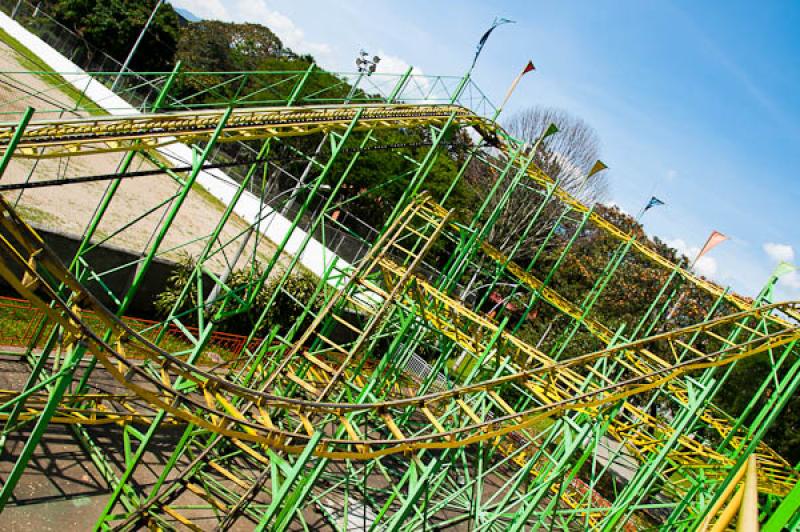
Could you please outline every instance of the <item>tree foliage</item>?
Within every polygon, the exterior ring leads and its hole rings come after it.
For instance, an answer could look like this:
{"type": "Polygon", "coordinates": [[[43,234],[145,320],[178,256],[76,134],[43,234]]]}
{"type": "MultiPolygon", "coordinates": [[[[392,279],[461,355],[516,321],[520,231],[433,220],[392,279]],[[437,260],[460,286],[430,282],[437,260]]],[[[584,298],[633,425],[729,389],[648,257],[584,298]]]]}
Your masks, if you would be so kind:
{"type": "MultiPolygon", "coordinates": [[[[358,149],[363,139],[363,134],[356,134],[348,142],[349,156],[339,159],[330,173],[331,181],[338,178],[350,164],[352,158],[358,153],[358,163],[350,169],[342,194],[342,201],[349,200],[348,210],[375,228],[380,228],[400,200],[419,167],[412,161],[423,161],[431,147],[432,139],[430,130],[422,128],[375,132],[373,136],[374,141],[359,153],[358,149]]],[[[429,192],[436,200],[440,200],[450,188],[459,167],[466,157],[469,141],[466,136],[460,135],[436,156],[421,190],[429,192]]],[[[458,217],[466,218],[476,206],[477,194],[470,184],[463,181],[455,183],[446,205],[456,210],[458,217]]]]}
{"type": "Polygon", "coordinates": [[[265,62],[280,56],[284,46],[279,38],[267,27],[251,23],[238,24],[212,20],[188,23],[183,29],[178,44],[178,58],[186,64],[191,70],[204,71],[232,72],[256,70],[261,68],[265,62]]]}
{"type": "MultiPolygon", "coordinates": [[[[588,224],[575,240],[568,252],[559,263],[559,259],[580,221],[576,219],[567,219],[560,222],[559,230],[554,232],[548,245],[533,264],[532,273],[540,279],[546,279],[554,267],[558,273],[552,276],[549,286],[575,304],[585,301],[596,285],[603,282],[603,276],[608,266],[624,248],[624,243],[605,232],[588,224]]],[[[593,303],[589,317],[604,324],[613,331],[624,325],[623,336],[630,337],[653,301],[665,302],[671,294],[671,289],[659,297],[659,292],[670,276],[670,271],[637,253],[629,251],[619,263],[599,298],[593,303]]],[[[691,285],[680,285],[674,278],[671,286],[678,290],[672,301],[680,299],[679,307],[668,319],[662,318],[654,332],[691,325],[705,319],[707,310],[715,300],[705,292],[691,285]]],[[[596,212],[671,261],[686,265],[687,259],[658,238],[650,239],[636,220],[617,208],[599,204],[595,206],[596,212]]],[[[559,315],[543,301],[536,309],[538,319],[526,324],[527,334],[537,342],[545,335],[542,345],[545,350],[557,350],[564,338],[558,336],[567,321],[557,323],[545,334],[546,326],[559,315]]],[[[583,328],[574,333],[564,356],[575,356],[601,348],[602,344],[583,328]]],[[[637,332],[637,337],[643,337],[649,322],[637,332]]]]}
{"type": "MultiPolygon", "coordinates": [[[[252,306],[245,312],[227,318],[217,323],[217,330],[247,336],[258,325],[254,332],[256,336],[263,336],[275,325],[279,326],[279,331],[285,334],[303,315],[305,305],[310,305],[311,312],[317,311],[321,305],[321,296],[313,298],[319,280],[314,276],[305,272],[298,272],[290,275],[283,286],[279,286],[280,276],[274,276],[268,280],[254,298],[252,306]],[[267,305],[275,293],[274,303],[267,310],[267,305]],[[266,309],[265,319],[259,323],[259,319],[266,309]]],[[[186,253],[176,264],[163,289],[156,297],[154,305],[159,315],[165,319],[172,311],[181,316],[182,322],[191,324],[196,322],[197,309],[204,305],[203,313],[208,318],[213,317],[222,305],[221,300],[210,302],[199,300],[197,290],[189,289],[183,298],[181,296],[196,267],[195,259],[186,253]]],[[[230,291],[242,297],[248,293],[248,288],[262,273],[261,265],[257,264],[251,269],[250,267],[232,271],[226,283],[230,291]]],[[[310,323],[314,314],[307,313],[298,326],[301,330],[310,323]]]]}
{"type": "MultiPolygon", "coordinates": [[[[191,97],[185,102],[193,104],[216,103],[254,93],[247,101],[250,105],[258,103],[277,105],[287,100],[294,88],[294,83],[286,83],[286,72],[303,71],[315,62],[313,56],[293,54],[269,28],[259,24],[247,23],[233,23],[211,20],[187,23],[181,30],[176,59],[181,61],[183,72],[235,73],[247,72],[247,76],[193,75],[181,79],[174,91],[182,98],[191,97]],[[276,72],[284,74],[266,74],[262,72],[276,72]],[[198,92],[202,93],[194,98],[190,96],[198,92]]],[[[298,104],[305,96],[314,94],[329,98],[340,99],[348,94],[352,87],[344,80],[316,66],[313,74],[305,80],[303,91],[298,95],[298,104]]]]}
{"type": "MultiPolygon", "coordinates": [[[[210,75],[206,72],[304,71],[315,62],[313,56],[293,54],[270,29],[259,24],[201,21],[179,26],[175,10],[167,3],[163,4],[130,63],[133,71],[170,71],[178,58],[184,71],[199,73],[180,78],[172,93],[188,104],[218,104],[250,93],[249,104],[279,104],[285,102],[295,85],[284,82],[285,74],[210,75]]],[[[431,130],[416,129],[376,132],[365,150],[359,150],[364,134],[353,134],[329,175],[329,184],[342,175],[354,157],[361,159],[350,171],[339,198],[351,212],[375,228],[380,227],[401,198],[418,167],[412,161],[422,161],[430,148],[431,130]]],[[[513,116],[503,125],[514,136],[533,145],[552,122],[560,131],[544,140],[535,153],[534,164],[584,203],[593,204],[605,198],[608,184],[604,173],[585,178],[599,156],[599,136],[585,121],[562,110],[534,106],[513,116]]],[[[543,192],[524,183],[514,190],[488,236],[491,243],[505,253],[516,244],[534,210],[543,209],[538,222],[517,251],[514,259],[526,265],[536,255],[532,273],[546,279],[579,222],[576,218],[560,218],[564,208],[555,202],[545,204],[543,192]],[[546,235],[552,235],[546,246],[540,249],[546,235]]],[[[46,0],[45,9],[92,46],[122,61],[128,54],[158,0],[46,0]]],[[[589,315],[614,330],[624,325],[624,335],[631,335],[671,273],[640,256],[629,252],[589,315]]],[[[450,190],[448,206],[456,208],[457,217],[467,221],[494,185],[505,162],[488,151],[482,154],[491,164],[472,162],[463,179],[453,184],[453,178],[473,145],[463,132],[448,140],[448,148],[436,156],[424,186],[437,200],[450,190]]],[[[587,226],[560,264],[550,285],[570,301],[583,302],[623,244],[603,231],[587,226]]],[[[256,295],[253,307],[246,313],[218,324],[220,330],[248,335],[272,296],[277,296],[258,335],[277,324],[284,333],[297,324],[305,303],[313,299],[317,279],[305,274],[295,274],[281,290],[274,278],[256,295]]],[[[766,355],[740,361],[716,399],[719,405],[731,414],[740,415],[772,368],[766,355]]],[[[537,319],[525,321],[518,334],[552,354],[557,353],[568,337],[567,319],[542,301],[533,311],[537,319]]],[[[766,440],[791,461],[800,460],[800,397],[792,397],[778,422],[767,431],[766,440]]],[[[367,95],[354,89],[345,79],[316,67],[297,98],[300,105],[313,94],[316,102],[340,100],[348,94],[363,101],[367,95]]],[[[651,333],[701,322],[713,300],[700,289],[676,283],[681,307],[651,333]]],[[[300,175],[308,162],[296,153],[313,153],[320,140],[319,135],[280,141],[269,156],[284,171],[300,175]]],[[[598,204],[595,208],[602,215],[668,259],[685,264],[689,261],[657,238],[648,239],[638,221],[617,209],[598,204]]],[[[154,305],[164,317],[174,308],[196,265],[188,255],[177,266],[154,305]]],[[[602,344],[583,328],[572,333],[565,356],[574,356],[602,348],[602,344]]],[[[205,304],[193,289],[176,309],[191,323],[194,310],[205,304]]],[[[235,292],[244,292],[254,272],[234,271],[226,284],[235,292]]],[[[502,182],[487,211],[491,211],[508,187],[508,180],[502,182]]],[[[203,311],[211,317],[220,303],[212,303],[203,311]]],[[[329,156],[330,144],[324,144],[320,159],[329,156]]],[[[318,176],[321,169],[314,166],[308,180],[318,176]]],[[[288,181],[277,188],[282,191],[295,184],[288,181]]],[[[662,401],[659,408],[669,410],[669,401],[662,401]]],[[[509,294],[499,287],[499,299],[509,294]]],[[[722,306],[719,313],[731,312],[722,306]]]]}
{"type": "Polygon", "coordinates": [[[600,156],[600,141],[596,130],[582,119],[564,110],[541,106],[535,106],[523,110],[513,115],[504,126],[511,135],[521,140],[534,144],[543,134],[552,123],[557,126],[558,132],[545,138],[536,152],[534,163],[550,177],[559,182],[560,186],[589,204],[604,200],[607,193],[607,181],[604,173],[595,174],[587,181],[586,176],[600,156]]]}
{"type": "MultiPolygon", "coordinates": [[[[599,157],[599,139],[594,129],[581,119],[561,110],[543,107],[533,107],[515,114],[505,126],[511,135],[536,147],[532,163],[573,195],[590,204],[603,200],[608,189],[604,173],[597,173],[586,180],[587,174],[599,157]],[[537,143],[551,123],[558,127],[558,132],[537,143]]],[[[542,205],[543,195],[542,189],[531,187],[524,178],[515,188],[492,227],[489,238],[492,245],[504,252],[510,252],[524,233],[523,244],[518,248],[516,256],[521,260],[530,259],[541,242],[550,231],[562,210],[555,204],[542,205]],[[541,207],[542,211],[535,226],[525,232],[532,213],[541,207]]],[[[493,158],[487,154],[490,165],[474,162],[467,171],[467,181],[478,191],[486,195],[501,176],[507,160],[500,158],[493,158]]],[[[500,183],[498,191],[490,202],[490,210],[496,206],[500,197],[510,188],[513,175],[507,175],[500,183]]]]}
{"type": "MultiPolygon", "coordinates": [[[[771,376],[772,372],[770,355],[766,353],[750,358],[739,361],[735,369],[715,399],[715,403],[729,413],[737,416],[742,414],[752,399],[757,398],[757,405],[753,412],[758,412],[774,392],[773,386],[769,386],[761,396],[756,393],[763,381],[771,376]]],[[[780,454],[792,464],[800,463],[800,394],[795,393],[789,400],[785,408],[780,414],[777,422],[772,424],[765,434],[765,440],[780,454]]],[[[752,421],[752,413],[746,421],[752,421]]],[[[783,370],[780,374],[785,375],[783,370]]]]}
{"type": "MultiPolygon", "coordinates": [[[[158,0],[49,0],[46,5],[47,10],[60,22],[74,31],[86,41],[90,46],[103,51],[120,62],[124,61],[146,23],[158,0]]],[[[172,68],[179,35],[179,18],[169,3],[164,3],[158,11],[135,53],[129,66],[133,71],[166,71],[172,68]]]]}

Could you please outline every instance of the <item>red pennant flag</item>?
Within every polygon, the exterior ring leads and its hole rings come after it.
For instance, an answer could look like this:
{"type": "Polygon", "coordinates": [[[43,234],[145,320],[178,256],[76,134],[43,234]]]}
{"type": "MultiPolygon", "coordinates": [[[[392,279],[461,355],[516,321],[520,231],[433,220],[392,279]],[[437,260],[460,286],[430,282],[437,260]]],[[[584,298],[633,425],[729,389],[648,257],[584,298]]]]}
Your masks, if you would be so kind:
{"type": "Polygon", "coordinates": [[[515,78],[510,87],[502,103],[498,109],[498,112],[503,109],[523,76],[527,73],[535,70],[535,67],[530,59],[528,63],[525,67],[521,73],[515,78]]]}
{"type": "Polygon", "coordinates": [[[728,239],[727,236],[715,230],[711,234],[703,247],[693,262],[695,263],[704,255],[713,248],[722,242],[728,239]]]}
{"type": "Polygon", "coordinates": [[[523,74],[525,74],[534,70],[535,70],[535,67],[533,63],[529,60],[528,64],[527,64],[522,73],[523,74]]]}

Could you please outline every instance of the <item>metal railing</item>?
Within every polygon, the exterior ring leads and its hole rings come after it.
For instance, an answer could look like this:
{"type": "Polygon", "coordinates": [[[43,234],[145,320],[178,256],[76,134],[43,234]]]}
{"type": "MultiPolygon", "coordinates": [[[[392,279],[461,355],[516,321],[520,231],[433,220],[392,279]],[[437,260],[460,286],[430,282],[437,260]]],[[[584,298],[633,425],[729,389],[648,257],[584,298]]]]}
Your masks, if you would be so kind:
{"type": "MultiPolygon", "coordinates": [[[[121,62],[91,45],[42,9],[41,2],[32,3],[27,0],[0,0],[0,8],[28,30],[74,63],[95,79],[110,89],[124,66],[121,62]]],[[[338,213],[336,221],[325,217],[324,227],[319,227],[312,236],[321,242],[336,255],[352,264],[364,257],[379,231],[343,207],[338,213]]],[[[397,97],[397,101],[447,102],[462,78],[454,76],[428,76],[412,74],[397,97]]],[[[116,84],[116,94],[135,108],[145,111],[160,91],[168,74],[140,74],[127,70],[116,84]]],[[[367,99],[385,99],[402,75],[377,73],[367,77],[344,73],[332,73],[320,71],[320,75],[334,75],[342,84],[357,77],[364,86],[359,87],[367,99]]],[[[237,142],[216,149],[208,159],[209,164],[227,163],[237,160],[253,160],[258,150],[246,142],[237,142]]],[[[464,90],[460,103],[489,117],[496,108],[474,82],[470,80],[464,90]]],[[[286,172],[283,181],[288,175],[288,185],[278,187],[265,201],[270,208],[290,218],[294,217],[296,209],[291,207],[284,213],[284,194],[299,183],[299,178],[286,172]]],[[[300,219],[298,227],[307,232],[311,230],[314,221],[321,213],[313,209],[300,219]]],[[[268,72],[210,73],[229,77],[267,76],[276,74],[268,72]]],[[[225,173],[239,183],[243,180],[245,171],[235,167],[225,168],[225,173]]],[[[168,107],[175,109],[187,108],[189,103],[173,97],[168,97],[168,107]]],[[[260,192],[254,180],[248,190],[257,196],[260,192]]],[[[428,264],[423,264],[423,270],[432,272],[437,270],[428,264]]],[[[324,103],[324,93],[315,97],[324,103]]],[[[251,105],[252,102],[243,101],[241,105],[251,105]]],[[[303,72],[285,73],[299,75],[303,72]]],[[[190,76],[201,73],[185,73],[190,76]]]]}
{"type": "MultiPolygon", "coordinates": [[[[0,296],[0,349],[27,349],[38,335],[39,340],[34,347],[42,347],[55,326],[52,322],[47,322],[44,313],[31,305],[29,300],[0,296]]],[[[232,360],[239,356],[246,345],[252,350],[260,345],[262,338],[254,338],[248,344],[246,336],[222,332],[214,332],[208,346],[204,353],[206,363],[219,363],[232,360]]],[[[160,345],[170,352],[189,351],[193,346],[182,331],[176,325],[170,325],[160,345]]],[[[160,329],[161,322],[133,317],[124,317],[123,321],[150,341],[155,341],[160,329]]],[[[87,322],[102,329],[102,320],[88,311],[84,316],[87,322]]],[[[128,355],[134,358],[138,356],[134,342],[128,355]]],[[[197,336],[200,332],[194,327],[184,327],[193,335],[197,336]]]]}

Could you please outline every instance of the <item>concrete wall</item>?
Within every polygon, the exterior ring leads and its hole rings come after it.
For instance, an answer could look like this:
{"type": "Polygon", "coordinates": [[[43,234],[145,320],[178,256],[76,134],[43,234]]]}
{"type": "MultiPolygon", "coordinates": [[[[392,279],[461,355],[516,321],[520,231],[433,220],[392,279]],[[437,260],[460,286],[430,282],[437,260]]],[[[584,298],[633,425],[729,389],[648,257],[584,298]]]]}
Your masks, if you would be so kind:
{"type": "MultiPolygon", "coordinates": [[[[100,274],[127,264],[131,266],[120,269],[102,277],[103,283],[118,298],[125,293],[133,278],[135,268],[131,263],[139,259],[139,255],[117,247],[105,245],[92,250],[86,257],[88,263],[94,271],[100,274]]],[[[155,319],[154,298],[165,288],[167,279],[177,265],[173,262],[156,258],[151,265],[143,283],[136,295],[127,314],[148,319],[155,319]]],[[[67,265],[74,256],[81,241],[80,237],[36,227],[36,229],[50,248],[67,265]]],[[[106,289],[96,280],[90,280],[84,283],[108,308],[114,308],[113,302],[106,289]]],[[[0,290],[4,296],[20,297],[10,285],[0,279],[0,290]]],[[[204,283],[207,287],[211,283],[204,283]]]]}

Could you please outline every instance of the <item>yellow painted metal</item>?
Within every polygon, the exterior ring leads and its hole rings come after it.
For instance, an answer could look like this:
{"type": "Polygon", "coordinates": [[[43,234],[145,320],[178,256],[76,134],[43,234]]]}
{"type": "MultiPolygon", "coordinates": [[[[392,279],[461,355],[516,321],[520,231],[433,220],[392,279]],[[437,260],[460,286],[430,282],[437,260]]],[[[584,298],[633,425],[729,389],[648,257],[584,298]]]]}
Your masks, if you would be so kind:
{"type": "Polygon", "coordinates": [[[755,456],[752,455],[748,457],[743,487],[742,486],[743,495],[737,523],[737,532],[756,532],[760,529],[758,515],[758,463],[755,456]]]}
{"type": "MultiPolygon", "coordinates": [[[[541,298],[565,314],[582,323],[590,333],[607,345],[613,340],[613,332],[598,320],[585,316],[579,307],[562,296],[555,290],[544,285],[542,281],[488,243],[482,243],[482,251],[499,264],[505,265],[507,271],[528,288],[539,294],[541,298]]],[[[777,485],[782,486],[778,494],[785,494],[800,478],[790,464],[763,441],[758,444],[756,455],[760,466],[759,470],[763,477],[763,487],[777,485]]],[[[651,365],[664,367],[671,364],[645,347],[631,352],[625,357],[618,360],[621,365],[635,374],[643,374],[651,371],[651,365]]],[[[733,420],[723,412],[709,405],[699,413],[700,418],[723,438],[728,436],[733,420]]],[[[645,437],[635,437],[631,430],[619,431],[612,425],[611,433],[619,438],[628,437],[629,449],[634,455],[642,457],[643,453],[652,450],[652,445],[648,445],[645,437]]],[[[673,398],[687,405],[691,402],[684,383],[677,379],[665,384],[673,398]]],[[[631,412],[636,418],[645,420],[645,426],[662,431],[657,425],[664,425],[643,411],[637,409],[631,412]]],[[[703,352],[681,340],[670,343],[670,352],[677,352],[673,345],[702,356],[703,352]]],[[[678,466],[686,468],[690,454],[682,454],[682,460],[673,462],[675,466],[668,466],[667,470],[668,474],[678,466]]],[[[721,335],[709,330],[703,333],[729,346],[735,345],[721,335]]],[[[699,452],[699,444],[687,438],[684,442],[694,455],[699,452]]],[[[708,453],[701,452],[700,460],[696,460],[696,467],[705,469],[708,453]]],[[[734,437],[732,441],[736,444],[741,443],[741,437],[734,437]]],[[[750,329],[751,333],[757,335],[763,334],[757,330],[750,329]]],[[[630,405],[626,403],[625,408],[630,410],[630,405]]]]}
{"type": "MultiPolygon", "coordinates": [[[[19,142],[15,155],[24,158],[72,157],[96,153],[151,149],[176,143],[191,143],[208,140],[219,123],[224,110],[201,110],[128,116],[98,117],[31,122],[19,142]]],[[[493,129],[492,123],[462,107],[449,105],[425,105],[383,104],[379,105],[339,105],[312,107],[282,107],[240,108],[233,111],[228,119],[224,133],[216,142],[230,142],[275,137],[287,137],[344,131],[357,114],[361,112],[355,130],[365,130],[374,128],[393,129],[444,124],[453,114],[457,125],[493,129]]],[[[0,124],[0,147],[8,145],[14,133],[16,124],[0,124]]]]}
{"type": "MultiPolygon", "coordinates": [[[[718,329],[747,317],[770,320],[770,311],[795,307],[791,304],[778,304],[732,315],[707,323],[556,363],[512,335],[504,336],[513,358],[535,359],[535,368],[472,385],[421,396],[364,404],[318,402],[278,396],[235,385],[209,372],[188,364],[148,342],[103,308],[40,243],[38,235],[22,221],[5,201],[0,201],[0,210],[5,211],[1,223],[18,238],[17,246],[0,237],[0,274],[35,305],[64,327],[68,334],[80,339],[118,382],[154,408],[164,409],[175,417],[231,438],[262,443],[292,453],[300,453],[311,436],[264,425],[261,417],[225,410],[232,398],[251,402],[295,420],[296,426],[305,425],[309,433],[320,429],[303,422],[317,416],[373,412],[379,419],[382,414],[426,407],[432,411],[449,411],[445,406],[455,400],[471,420],[463,426],[446,417],[440,418],[440,425],[457,427],[443,433],[433,427],[430,432],[402,438],[395,434],[389,439],[345,439],[323,438],[314,454],[334,458],[366,459],[412,449],[456,447],[493,439],[534,426],[540,420],[568,410],[593,408],[612,403],[654,388],[697,369],[724,364],[781,346],[800,338],[799,327],[779,328],[752,341],[699,356],[674,366],[652,367],[649,373],[582,392],[578,386],[584,377],[577,371],[591,371],[591,364],[602,358],[625,356],[627,352],[659,342],[676,341],[693,334],[718,329]],[[522,383],[541,400],[541,405],[515,414],[508,414],[498,407],[497,415],[490,419],[478,417],[467,405],[473,395],[500,388],[510,383],[522,383]],[[170,374],[195,384],[198,390],[214,390],[203,399],[167,386],[163,379],[152,377],[110,347],[123,338],[139,345],[150,361],[170,374]],[[61,301],[40,270],[71,288],[82,309],[93,310],[112,332],[113,342],[102,342],[98,332],[85,324],[71,306],[61,301]],[[39,279],[40,288],[56,305],[52,307],[21,283],[24,272],[39,279]],[[28,258],[36,250],[38,254],[38,270],[28,267],[28,258]]],[[[455,311],[434,314],[430,310],[422,312],[425,319],[469,348],[490,337],[486,332],[497,326],[433,289],[421,278],[397,285],[411,298],[410,287],[425,291],[425,299],[434,299],[440,308],[451,307],[455,311]],[[457,328],[470,333],[455,334],[456,325],[447,321],[452,316],[461,321],[457,328]],[[470,330],[466,320],[479,325],[485,331],[470,330]]],[[[394,268],[394,276],[403,275],[400,267],[382,257],[379,261],[384,268],[394,268]]]]}
{"type": "Polygon", "coordinates": [[[738,514],[736,532],[755,532],[759,531],[758,512],[758,462],[752,454],[740,467],[727,486],[715,503],[708,511],[706,516],[698,528],[698,532],[720,532],[726,530],[738,514]]]}
{"type": "MultiPolygon", "coordinates": [[[[302,378],[288,361],[269,381],[279,385],[294,382],[319,401],[283,397],[234,385],[157,348],[107,313],[45,248],[39,237],[2,201],[3,224],[14,239],[0,239],[0,274],[66,330],[68,335],[86,344],[108,372],[131,392],[114,410],[125,408],[131,413],[98,412],[97,418],[117,423],[149,419],[140,406],[168,411],[172,420],[184,420],[231,438],[234,442],[252,441],[294,453],[301,452],[312,435],[323,428],[314,426],[317,418],[338,419],[347,439],[322,438],[314,454],[334,458],[365,459],[420,448],[450,448],[488,440],[512,453],[511,433],[533,429],[536,423],[569,410],[591,411],[664,385],[680,400],[688,401],[688,391],[678,383],[681,376],[703,368],[725,364],[791,343],[800,337],[798,304],[783,303],[752,310],[748,301],[678,267],[681,277],[711,294],[723,297],[742,311],[720,319],[589,354],[557,362],[507,332],[500,333],[506,363],[525,370],[462,388],[370,404],[330,403],[321,400],[346,369],[349,359],[346,349],[327,337],[316,335],[342,356],[335,362],[297,348],[297,353],[313,366],[302,378]],[[721,330],[748,317],[771,323],[770,334],[751,330],[756,338],[740,343],[726,341],[721,330]],[[384,421],[390,439],[378,440],[358,435],[344,414],[369,414],[384,421]],[[524,386],[539,400],[540,406],[516,413],[498,391],[512,382],[524,386]],[[407,412],[411,409],[430,421],[431,432],[406,437],[394,422],[390,412],[407,412]],[[126,340],[140,344],[148,360],[158,368],[160,379],[154,379],[134,366],[119,348],[126,340]],[[613,383],[590,367],[600,359],[611,359],[626,368],[633,377],[613,383]],[[80,305],[72,307],[58,299],[39,271],[44,270],[71,289],[80,305]],[[113,334],[108,344],[80,318],[81,309],[96,311],[113,334]],[[469,405],[470,399],[486,392],[493,402],[491,416],[479,415],[469,405]],[[723,343],[725,347],[709,353],[687,342],[696,333],[723,343]],[[171,386],[178,376],[196,385],[199,393],[182,393],[171,386]],[[271,421],[278,418],[291,419],[302,432],[284,430],[271,421]],[[256,414],[233,406],[232,398],[246,400],[258,406],[256,414]],[[580,388],[588,374],[594,374],[602,384],[586,390],[580,388]],[[679,349],[690,351],[690,358],[680,363],[668,357],[679,349]],[[669,345],[667,356],[658,353],[657,345],[669,345]],[[48,295],[56,307],[33,291],[38,289],[48,295]],[[455,421],[451,404],[463,415],[455,421]],[[770,315],[777,310],[789,319],[770,315]]],[[[222,111],[202,111],[128,117],[110,117],[31,123],[18,146],[19,157],[67,157],[102,152],[155,148],[177,142],[196,142],[210,137],[222,111]]],[[[457,124],[496,134],[496,126],[460,107],[427,105],[374,105],[244,109],[233,112],[220,142],[343,130],[360,111],[359,128],[399,128],[442,124],[453,115],[457,124]]],[[[355,308],[372,312],[371,298],[412,308],[430,326],[474,354],[480,353],[498,328],[489,318],[472,312],[389,258],[416,261],[420,256],[396,241],[378,243],[375,264],[383,269],[389,292],[362,278],[357,280],[365,292],[345,296],[355,308]]],[[[670,436],[670,426],[625,401],[621,418],[613,422],[608,433],[627,444],[635,456],[651,451],[658,442],[653,435],[670,436]]],[[[759,468],[761,492],[783,495],[797,482],[797,474],[773,451],[762,444],[753,459],[752,476],[759,468]]],[[[733,465],[731,461],[691,438],[680,436],[669,460],[683,467],[703,468],[707,475],[721,475],[733,465]]],[[[510,261],[508,270],[564,313],[582,321],[594,335],[609,344],[612,332],[595,320],[585,319],[578,308],[510,261]]],[[[630,242],[639,253],[670,271],[676,266],[592,211],[590,222],[621,241],[630,242]]],[[[447,214],[440,207],[426,200],[414,204],[435,223],[447,214]]],[[[55,416],[60,421],[92,417],[92,410],[66,408],[55,416]]],[[[703,419],[724,436],[729,428],[728,421],[705,410],[703,419]]],[[[588,212],[588,208],[558,187],[554,195],[577,212],[588,212]]],[[[543,186],[553,186],[553,181],[536,167],[528,168],[528,177],[543,186]]],[[[496,249],[484,244],[484,251],[495,260],[508,262],[496,249]]],[[[7,144],[11,128],[0,126],[0,146],[7,144]]],[[[63,402],[71,404],[91,400],[82,395],[63,402]]],[[[414,227],[402,228],[424,238],[414,227]]],[[[359,336],[365,331],[347,323],[359,336]]]]}
{"type": "MultiPolygon", "coordinates": [[[[30,121],[17,148],[17,156],[33,158],[52,157],[70,157],[93,153],[152,149],[177,142],[195,142],[208,139],[225,111],[221,109],[150,114],[38,121],[30,121]]],[[[260,138],[297,136],[346,129],[357,113],[362,111],[356,128],[396,129],[417,126],[442,124],[453,115],[455,125],[475,127],[506,152],[512,151],[507,136],[497,124],[463,107],[455,105],[395,104],[353,105],[355,104],[321,106],[244,108],[233,111],[218,142],[260,138]]],[[[751,302],[736,294],[728,293],[721,287],[673,264],[645,243],[640,242],[592,210],[589,214],[591,223],[622,242],[632,241],[632,247],[646,258],[670,271],[675,268],[685,280],[715,296],[720,296],[741,310],[747,309],[751,302]]],[[[555,187],[554,196],[578,213],[588,213],[590,209],[562,188],[556,186],[553,180],[534,164],[526,167],[528,177],[543,187],[555,187]]],[[[0,124],[0,147],[8,145],[16,124],[0,124]]],[[[788,309],[794,319],[800,319],[800,312],[788,309]]]]}

